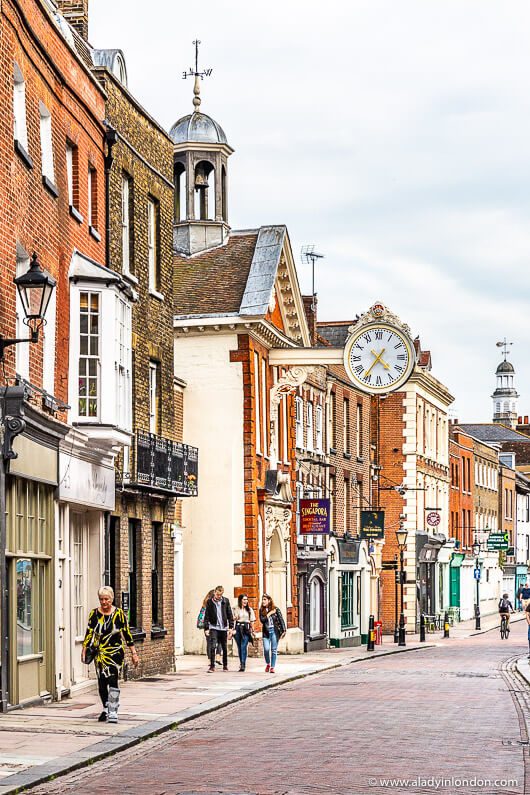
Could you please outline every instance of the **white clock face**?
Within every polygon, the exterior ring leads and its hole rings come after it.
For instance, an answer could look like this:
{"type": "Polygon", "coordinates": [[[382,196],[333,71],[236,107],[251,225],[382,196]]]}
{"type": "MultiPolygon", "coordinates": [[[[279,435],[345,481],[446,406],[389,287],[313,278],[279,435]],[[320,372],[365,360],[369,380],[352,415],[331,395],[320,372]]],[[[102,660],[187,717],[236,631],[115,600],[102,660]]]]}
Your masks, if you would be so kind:
{"type": "Polygon", "coordinates": [[[396,390],[406,382],[412,371],[415,361],[415,352],[411,342],[401,329],[385,323],[372,323],[353,333],[347,342],[344,353],[344,365],[351,380],[359,389],[373,394],[390,392],[396,390]]]}

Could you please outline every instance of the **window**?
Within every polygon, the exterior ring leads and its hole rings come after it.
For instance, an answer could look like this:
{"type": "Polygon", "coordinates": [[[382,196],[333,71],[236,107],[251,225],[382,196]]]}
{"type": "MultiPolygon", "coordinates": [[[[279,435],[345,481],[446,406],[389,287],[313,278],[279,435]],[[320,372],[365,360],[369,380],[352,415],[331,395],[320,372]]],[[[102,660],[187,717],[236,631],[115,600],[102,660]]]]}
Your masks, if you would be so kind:
{"type": "Polygon", "coordinates": [[[349,438],[349,399],[344,398],[343,405],[343,449],[344,453],[348,454],[349,452],[350,439],[349,438]]]}
{"type": "Polygon", "coordinates": [[[356,453],[357,457],[362,457],[363,453],[362,434],[363,434],[362,419],[363,421],[362,412],[363,409],[362,404],[357,403],[357,424],[356,453]]]}
{"type": "Polygon", "coordinates": [[[137,537],[140,521],[135,519],[129,519],[128,530],[128,581],[129,603],[129,623],[131,627],[137,627],[139,618],[138,612],[137,587],[137,537]]]}
{"type": "Polygon", "coordinates": [[[335,489],[335,484],[336,482],[335,475],[330,475],[329,482],[329,488],[330,510],[330,531],[335,528],[335,508],[336,504],[335,489]]]}
{"type": "Polygon", "coordinates": [[[55,395],[55,350],[56,328],[56,290],[53,290],[51,296],[48,306],[45,323],[41,330],[43,342],[43,389],[47,391],[50,395],[55,395]]]}
{"type": "Polygon", "coordinates": [[[296,448],[303,449],[304,432],[303,425],[303,401],[301,397],[297,396],[295,399],[295,432],[296,448]]]}
{"type": "Polygon", "coordinates": [[[14,140],[19,142],[23,146],[26,151],[28,147],[27,138],[26,109],[25,104],[25,82],[20,67],[15,62],[14,67],[14,92],[13,97],[14,119],[14,140]]]}
{"type": "Polygon", "coordinates": [[[323,590],[321,581],[318,577],[314,577],[310,582],[310,635],[314,636],[322,634],[322,599],[323,590]]]}
{"type": "Polygon", "coordinates": [[[336,397],[335,392],[331,392],[330,396],[329,405],[329,432],[330,444],[332,448],[336,449],[336,429],[335,425],[336,417],[336,397]]]}
{"type": "Polygon", "coordinates": [[[149,431],[154,434],[159,434],[160,420],[159,392],[160,386],[160,364],[151,360],[149,363],[149,431]]]}
{"type": "Polygon", "coordinates": [[[307,450],[311,452],[313,449],[313,403],[308,401],[307,406],[307,450]]]}
{"type": "Polygon", "coordinates": [[[100,294],[95,292],[81,291],[80,296],[80,337],[78,413],[80,417],[95,418],[99,417],[100,343],[100,294]]]}
{"type": "Polygon", "coordinates": [[[318,405],[315,410],[315,420],[316,442],[316,446],[315,451],[320,454],[323,454],[323,439],[322,435],[323,425],[323,417],[322,406],[318,405]]]}
{"type": "Polygon", "coordinates": [[[54,170],[53,155],[52,132],[52,124],[51,115],[42,102],[39,102],[40,124],[41,156],[41,161],[43,180],[48,180],[51,185],[54,186],[54,170]]]}
{"type": "Polygon", "coordinates": [[[304,491],[303,482],[297,482],[296,485],[296,528],[297,536],[300,536],[300,525],[301,527],[300,518],[300,501],[303,497],[304,491]]]}
{"type": "MultiPolygon", "coordinates": [[[[16,372],[25,379],[29,381],[29,366],[30,344],[23,343],[15,346],[15,360],[16,372]]],[[[16,338],[23,339],[29,337],[29,330],[24,321],[25,315],[18,291],[19,290],[15,290],[16,298],[15,302],[16,306],[16,338]]],[[[29,266],[29,257],[20,244],[17,244],[16,251],[16,269],[17,277],[28,271],[29,266]]]]}
{"type": "MultiPolygon", "coordinates": [[[[261,389],[262,411],[263,433],[263,454],[268,455],[268,443],[267,420],[267,398],[268,394],[267,383],[267,366],[265,360],[261,359],[261,389]]],[[[276,442],[279,458],[278,440],[276,442]]]]}
{"type": "Polygon", "coordinates": [[[77,638],[83,637],[85,629],[84,614],[83,606],[84,600],[84,579],[83,574],[84,570],[83,559],[83,526],[80,515],[76,515],[72,524],[72,543],[73,547],[72,552],[73,578],[73,598],[74,620],[75,634],[77,638]]]}
{"type": "Polygon", "coordinates": [[[16,591],[17,597],[16,602],[17,608],[17,656],[20,657],[33,654],[35,650],[34,641],[34,618],[36,595],[33,591],[33,571],[32,560],[28,559],[18,559],[16,563],[16,591]]]}
{"type": "Polygon", "coordinates": [[[174,167],[174,221],[177,223],[186,218],[186,173],[184,165],[181,163],[176,163],[174,167]]]}
{"type": "Polygon", "coordinates": [[[132,274],[131,247],[131,192],[130,190],[131,180],[127,174],[123,171],[122,176],[122,194],[121,198],[122,208],[122,268],[124,274],[132,274]]]}
{"type": "Polygon", "coordinates": [[[150,198],[148,200],[148,252],[149,274],[149,290],[157,292],[160,288],[160,274],[159,251],[159,209],[158,204],[154,199],[150,198]]]}
{"type": "MultiPolygon", "coordinates": [[[[67,189],[68,187],[68,202],[71,209],[79,209],[79,193],[78,154],[78,148],[73,144],[67,142],[66,147],[67,189]]],[[[83,220],[78,214],[71,213],[76,217],[78,221],[83,220]]]]}
{"type": "Polygon", "coordinates": [[[289,463],[288,452],[288,434],[287,411],[287,399],[288,398],[284,397],[281,402],[282,408],[282,416],[283,420],[282,424],[283,450],[283,459],[285,463],[289,463]]]}
{"type": "Polygon", "coordinates": [[[96,169],[89,165],[88,176],[88,221],[91,231],[97,231],[98,227],[98,206],[97,183],[97,173],[96,169]]]}
{"type": "Polygon", "coordinates": [[[255,392],[255,419],[256,453],[262,454],[261,416],[260,376],[260,361],[258,353],[254,353],[254,370],[255,392]]]}
{"type": "Polygon", "coordinates": [[[116,419],[118,426],[128,430],[132,430],[132,351],[131,342],[132,334],[131,305],[119,296],[115,296],[116,306],[115,319],[116,327],[115,338],[117,350],[115,359],[116,383],[116,419]]]}
{"type": "Polygon", "coordinates": [[[354,628],[354,612],[355,608],[354,599],[354,572],[348,571],[343,571],[342,575],[341,600],[341,629],[354,628]]]}
{"type": "Polygon", "coordinates": [[[161,573],[162,547],[162,523],[158,522],[152,522],[152,569],[151,584],[152,624],[156,626],[160,624],[162,617],[161,601],[162,591],[161,587],[162,581],[161,573]]]}
{"type": "Polygon", "coordinates": [[[351,485],[349,477],[344,479],[344,530],[347,531],[350,529],[350,524],[351,518],[350,514],[351,504],[351,485]]]}

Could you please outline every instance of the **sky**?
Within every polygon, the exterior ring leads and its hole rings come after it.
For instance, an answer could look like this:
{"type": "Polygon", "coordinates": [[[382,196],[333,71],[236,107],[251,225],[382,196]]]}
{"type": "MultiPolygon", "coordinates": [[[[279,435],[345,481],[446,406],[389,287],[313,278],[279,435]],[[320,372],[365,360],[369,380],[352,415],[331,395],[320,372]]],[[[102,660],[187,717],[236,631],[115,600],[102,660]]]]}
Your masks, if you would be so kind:
{"type": "Polygon", "coordinates": [[[89,38],[94,47],[124,50],[131,92],[166,129],[192,109],[192,81],[181,76],[194,63],[193,39],[201,39],[199,67],[214,70],[201,84],[202,110],[220,122],[234,151],[229,162],[229,219],[232,229],[287,224],[303,292],[311,293],[311,267],[301,262],[300,247],[312,243],[322,255],[316,274],[319,321],[351,319],[381,300],[407,324],[432,355],[433,373],[455,396],[451,414],[461,421],[490,422],[495,369],[503,354],[494,344],[505,337],[514,344],[509,357],[516,370],[520,414],[530,414],[530,372],[523,357],[530,346],[530,190],[530,92],[526,83],[530,74],[530,4],[525,0],[330,0],[326,3],[309,0],[267,0],[266,4],[235,0],[180,3],[170,0],[89,0],[89,38]]]}

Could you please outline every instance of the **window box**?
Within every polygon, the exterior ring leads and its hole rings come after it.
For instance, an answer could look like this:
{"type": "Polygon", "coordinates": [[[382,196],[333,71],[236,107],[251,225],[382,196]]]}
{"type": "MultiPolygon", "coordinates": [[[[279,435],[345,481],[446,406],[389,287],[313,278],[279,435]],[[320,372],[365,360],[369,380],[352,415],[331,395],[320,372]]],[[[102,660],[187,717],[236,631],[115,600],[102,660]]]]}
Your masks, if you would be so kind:
{"type": "Polygon", "coordinates": [[[59,196],[59,191],[55,185],[46,175],[42,175],[42,180],[43,184],[52,195],[56,198],[59,196]]]}
{"type": "Polygon", "coordinates": [[[27,167],[31,169],[35,166],[32,159],[22,144],[16,138],[14,141],[14,147],[15,151],[21,158],[24,162],[27,167]]]}
{"type": "Polygon", "coordinates": [[[151,629],[151,638],[152,640],[166,637],[167,633],[167,629],[163,627],[155,626],[154,625],[151,629]]]}
{"type": "Polygon", "coordinates": [[[77,222],[81,224],[83,221],[83,217],[76,207],[72,205],[69,205],[69,210],[70,214],[77,222]]]}
{"type": "Polygon", "coordinates": [[[89,231],[91,235],[97,242],[101,242],[101,236],[97,230],[92,226],[90,224],[89,229],[89,231]]]}

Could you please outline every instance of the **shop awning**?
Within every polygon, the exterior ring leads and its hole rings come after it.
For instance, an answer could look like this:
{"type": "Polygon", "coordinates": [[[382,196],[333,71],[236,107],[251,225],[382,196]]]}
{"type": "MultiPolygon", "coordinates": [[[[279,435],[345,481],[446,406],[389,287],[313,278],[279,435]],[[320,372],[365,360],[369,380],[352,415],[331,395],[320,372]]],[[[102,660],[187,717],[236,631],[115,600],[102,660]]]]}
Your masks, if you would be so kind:
{"type": "Polygon", "coordinates": [[[439,552],[445,541],[445,537],[438,538],[430,536],[419,552],[418,559],[418,563],[435,563],[438,557],[439,552]]]}

